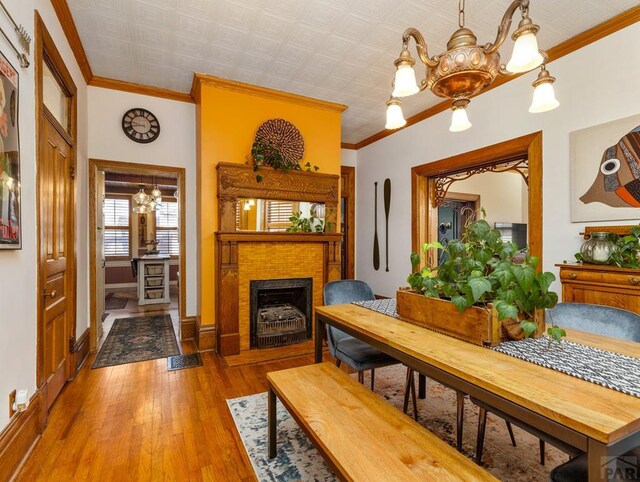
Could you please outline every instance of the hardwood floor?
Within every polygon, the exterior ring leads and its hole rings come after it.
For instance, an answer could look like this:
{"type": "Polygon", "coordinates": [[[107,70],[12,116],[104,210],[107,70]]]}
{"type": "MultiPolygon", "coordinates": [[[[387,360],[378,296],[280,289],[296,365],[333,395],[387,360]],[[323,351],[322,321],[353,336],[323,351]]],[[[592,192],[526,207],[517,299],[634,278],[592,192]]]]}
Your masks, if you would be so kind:
{"type": "MultiPolygon", "coordinates": [[[[215,353],[202,353],[204,367],[168,372],[166,359],[162,359],[92,370],[93,354],[74,381],[68,384],[51,409],[48,427],[16,480],[22,481],[138,480],[215,481],[256,480],[236,430],[225,399],[266,391],[266,372],[313,363],[312,355],[256,365],[225,368],[215,353]]],[[[183,352],[192,352],[195,348],[191,342],[184,342],[183,352]]]]}

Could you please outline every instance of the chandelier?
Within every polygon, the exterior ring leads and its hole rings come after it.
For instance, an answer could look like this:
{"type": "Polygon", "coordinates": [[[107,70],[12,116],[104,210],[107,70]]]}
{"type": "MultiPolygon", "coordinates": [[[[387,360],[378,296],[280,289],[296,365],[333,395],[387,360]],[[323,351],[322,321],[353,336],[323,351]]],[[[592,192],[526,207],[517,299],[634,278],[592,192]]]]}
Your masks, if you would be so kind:
{"type": "Polygon", "coordinates": [[[156,183],[153,190],[148,195],[144,190],[144,184],[139,184],[139,191],[132,196],[137,205],[133,208],[133,212],[140,214],[146,214],[155,211],[156,207],[160,206],[162,199],[162,194],[156,183]]]}
{"type": "Polygon", "coordinates": [[[465,0],[459,0],[459,29],[453,33],[448,43],[446,52],[430,57],[423,35],[415,28],[407,28],[403,35],[403,46],[399,58],[395,61],[396,71],[391,97],[387,103],[387,129],[398,129],[406,124],[402,111],[400,98],[416,94],[428,88],[437,96],[452,100],[452,122],[449,131],[458,132],[471,128],[466,111],[472,97],[490,86],[498,75],[509,75],[528,72],[539,67],[540,71],[537,78],[532,84],[534,88],[533,99],[529,112],[538,113],[554,109],[559,105],[553,89],[554,79],[546,69],[546,53],[539,50],[536,37],[539,28],[529,17],[529,0],[514,0],[504,14],[494,42],[477,46],[477,38],[471,30],[465,27],[465,0]],[[499,49],[507,38],[513,17],[519,8],[522,17],[517,28],[512,35],[514,45],[511,60],[505,65],[500,63],[499,49]],[[418,85],[413,67],[416,63],[408,49],[411,37],[415,40],[418,57],[426,68],[425,78],[418,85]]]}

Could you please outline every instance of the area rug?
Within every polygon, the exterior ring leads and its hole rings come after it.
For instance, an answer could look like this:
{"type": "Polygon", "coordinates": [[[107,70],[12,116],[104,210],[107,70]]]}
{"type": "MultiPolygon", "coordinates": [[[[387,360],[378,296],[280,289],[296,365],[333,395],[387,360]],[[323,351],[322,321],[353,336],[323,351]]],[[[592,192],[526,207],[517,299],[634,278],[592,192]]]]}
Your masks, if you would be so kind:
{"type": "Polygon", "coordinates": [[[199,353],[190,353],[192,354],[169,356],[167,359],[168,365],[167,367],[168,371],[173,371],[197,367],[203,365],[202,359],[199,353]]]}
{"type": "Polygon", "coordinates": [[[118,310],[124,309],[128,303],[128,299],[126,298],[115,295],[105,297],[105,305],[104,309],[107,311],[118,310]]]}
{"type": "MultiPolygon", "coordinates": [[[[267,459],[267,393],[227,400],[228,405],[243,443],[259,481],[282,481],[299,480],[336,481],[321,456],[282,405],[278,402],[277,423],[277,457],[272,460],[267,459]]],[[[539,464],[538,439],[514,426],[517,448],[511,445],[505,422],[489,413],[487,422],[482,465],[498,479],[511,482],[548,482],[550,469],[567,461],[569,456],[547,444],[545,466],[539,464]]],[[[424,426],[451,445],[455,447],[455,392],[429,379],[427,379],[428,392],[426,400],[418,400],[419,422],[424,426]]],[[[399,365],[376,370],[376,392],[398,408],[402,407],[406,369],[399,365]]],[[[463,453],[470,458],[474,459],[478,416],[478,409],[467,399],[465,406],[465,421],[463,439],[463,453]]],[[[364,384],[368,386],[368,376],[364,384]]]]}
{"type": "Polygon", "coordinates": [[[180,352],[175,335],[170,315],[164,315],[146,316],[116,319],[92,367],[97,368],[124,364],[160,358],[165,358],[180,352]]]}

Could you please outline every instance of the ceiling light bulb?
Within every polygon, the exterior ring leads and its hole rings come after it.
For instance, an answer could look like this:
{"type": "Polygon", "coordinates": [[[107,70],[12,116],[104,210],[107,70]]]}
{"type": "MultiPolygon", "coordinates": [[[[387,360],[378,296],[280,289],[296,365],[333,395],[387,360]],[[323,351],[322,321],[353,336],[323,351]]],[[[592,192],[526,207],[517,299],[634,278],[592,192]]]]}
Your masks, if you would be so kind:
{"type": "Polygon", "coordinates": [[[140,204],[142,205],[135,206],[133,209],[133,212],[140,214],[145,214],[150,212],[151,210],[148,205],[144,204],[140,204]]]}
{"type": "Polygon", "coordinates": [[[530,30],[522,33],[515,37],[515,41],[511,58],[506,67],[509,72],[516,73],[528,72],[538,67],[543,63],[544,59],[539,51],[535,30],[530,30]]]}
{"type": "Polygon", "coordinates": [[[146,205],[149,209],[149,211],[155,211],[156,207],[160,204],[154,200],[150,200],[146,205]]]}
{"type": "Polygon", "coordinates": [[[162,194],[162,193],[158,188],[157,184],[156,184],[150,194],[154,198],[161,198],[162,194]]]}
{"type": "Polygon", "coordinates": [[[251,206],[254,206],[255,204],[255,200],[253,199],[249,199],[248,203],[250,207],[251,206]]]}
{"type": "Polygon", "coordinates": [[[151,199],[149,195],[147,195],[144,191],[144,189],[141,185],[139,192],[134,195],[133,197],[135,201],[139,204],[146,204],[151,199]]]}
{"type": "Polygon", "coordinates": [[[469,120],[466,112],[466,108],[470,101],[466,99],[459,99],[453,102],[453,106],[452,121],[449,130],[452,132],[460,132],[469,129],[472,125],[469,120]]]}
{"type": "Polygon", "coordinates": [[[555,109],[560,105],[555,95],[553,85],[555,78],[549,75],[548,71],[543,68],[538,77],[532,84],[534,88],[533,98],[532,103],[529,109],[529,113],[540,113],[549,111],[555,109]]]}
{"type": "Polygon", "coordinates": [[[401,107],[401,103],[396,99],[390,99],[387,103],[386,120],[385,129],[397,129],[404,126],[406,123],[401,107]]]}
{"type": "Polygon", "coordinates": [[[245,201],[244,206],[243,210],[248,211],[250,210],[250,206],[248,202],[245,201]]]}
{"type": "Polygon", "coordinates": [[[395,62],[397,70],[395,75],[394,88],[392,95],[394,97],[404,97],[416,94],[420,90],[417,84],[415,73],[413,66],[415,62],[407,49],[403,49],[399,57],[395,62]]]}

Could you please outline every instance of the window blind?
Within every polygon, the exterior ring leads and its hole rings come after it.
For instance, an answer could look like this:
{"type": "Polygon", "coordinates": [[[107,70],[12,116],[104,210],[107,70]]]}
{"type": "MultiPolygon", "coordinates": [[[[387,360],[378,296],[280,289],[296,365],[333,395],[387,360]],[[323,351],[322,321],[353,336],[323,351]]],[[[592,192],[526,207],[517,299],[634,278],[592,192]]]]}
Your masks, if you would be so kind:
{"type": "Polygon", "coordinates": [[[162,204],[156,208],[156,232],[157,248],[160,253],[172,255],[176,256],[180,254],[179,235],[178,226],[179,214],[178,203],[175,201],[167,201],[163,200],[162,204]]]}
{"type": "Polygon", "coordinates": [[[294,207],[292,201],[266,201],[266,211],[267,227],[268,231],[284,231],[291,225],[291,221],[288,219],[292,216],[294,207]]]}
{"type": "Polygon", "coordinates": [[[106,198],[103,205],[104,221],[104,225],[110,227],[122,226],[123,227],[129,227],[129,200],[122,198],[106,198]]]}
{"type": "Polygon", "coordinates": [[[178,228],[178,218],[179,214],[178,207],[178,202],[163,201],[160,206],[156,206],[156,227],[163,228],[178,228]]]}
{"type": "Polygon", "coordinates": [[[123,198],[105,198],[103,205],[104,233],[104,256],[130,256],[130,233],[129,226],[130,206],[129,199],[123,198]]]}

